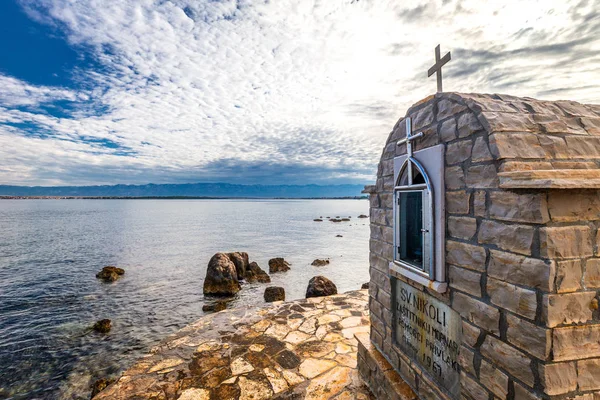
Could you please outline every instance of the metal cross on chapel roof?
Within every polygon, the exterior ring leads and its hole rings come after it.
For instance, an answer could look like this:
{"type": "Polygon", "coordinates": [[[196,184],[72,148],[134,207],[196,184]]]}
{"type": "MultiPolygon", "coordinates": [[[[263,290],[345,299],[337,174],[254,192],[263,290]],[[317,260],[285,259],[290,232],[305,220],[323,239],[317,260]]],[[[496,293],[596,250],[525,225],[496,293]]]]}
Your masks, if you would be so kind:
{"type": "Polygon", "coordinates": [[[440,59],[440,47],[439,43],[435,49],[435,56],[436,62],[428,71],[428,78],[432,75],[437,72],[437,92],[442,92],[442,67],[451,60],[451,53],[449,52],[440,59]]]}

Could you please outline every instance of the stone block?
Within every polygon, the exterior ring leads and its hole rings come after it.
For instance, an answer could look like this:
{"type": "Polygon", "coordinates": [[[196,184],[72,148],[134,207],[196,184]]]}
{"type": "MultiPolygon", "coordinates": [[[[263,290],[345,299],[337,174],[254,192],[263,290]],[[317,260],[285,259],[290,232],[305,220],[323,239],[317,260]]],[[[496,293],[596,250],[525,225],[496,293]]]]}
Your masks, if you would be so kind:
{"type": "Polygon", "coordinates": [[[504,369],[517,378],[531,387],[533,387],[534,381],[534,375],[531,366],[531,361],[524,353],[492,336],[488,335],[481,347],[481,351],[482,355],[504,369]]]}
{"type": "Polygon", "coordinates": [[[490,250],[490,260],[488,268],[488,275],[497,279],[516,284],[525,285],[548,292],[553,290],[554,277],[555,275],[553,263],[537,259],[495,250],[490,250]]]}
{"type": "Polygon", "coordinates": [[[488,278],[487,283],[487,291],[490,297],[492,303],[500,307],[508,310],[532,320],[535,318],[537,305],[536,295],[535,291],[529,290],[492,278],[488,278]]]}
{"type": "Polygon", "coordinates": [[[446,189],[451,190],[460,189],[465,187],[465,181],[463,169],[459,165],[454,167],[449,167],[445,169],[445,183],[446,189]]]}
{"type": "Polygon", "coordinates": [[[548,170],[553,169],[553,165],[551,162],[531,161],[520,161],[506,160],[501,164],[499,168],[499,172],[529,171],[536,170],[548,170]]]}
{"type": "Polygon", "coordinates": [[[470,398],[475,399],[488,399],[489,396],[487,391],[478,383],[466,374],[461,371],[461,377],[460,379],[462,391],[463,394],[467,394],[470,398]]]}
{"type": "Polygon", "coordinates": [[[600,191],[572,191],[554,190],[548,192],[548,207],[552,220],[558,222],[567,222],[591,220],[600,220],[600,191]]]}
{"type": "Polygon", "coordinates": [[[586,289],[600,289],[600,259],[596,258],[592,259],[588,259],[586,262],[584,277],[584,284],[586,289]]]}
{"type": "Polygon", "coordinates": [[[483,129],[482,125],[481,125],[476,116],[472,113],[469,112],[464,114],[459,117],[457,122],[458,136],[461,138],[466,137],[474,133],[483,129]]]}
{"type": "Polygon", "coordinates": [[[568,393],[577,389],[577,374],[575,364],[574,362],[562,362],[564,363],[544,364],[540,364],[538,369],[540,378],[540,381],[545,393],[549,395],[556,395],[568,393]]]}
{"type": "Polygon", "coordinates": [[[480,162],[489,161],[493,159],[489,149],[487,143],[483,137],[478,137],[473,145],[472,152],[472,162],[480,162]]]}
{"type": "Polygon", "coordinates": [[[537,400],[542,399],[542,397],[532,392],[531,393],[531,389],[527,388],[516,382],[515,381],[514,386],[515,395],[514,398],[516,400],[537,400]]]}
{"type": "Polygon", "coordinates": [[[447,142],[456,139],[457,135],[457,125],[455,119],[448,119],[442,123],[439,129],[440,138],[443,142],[447,142]]]}
{"type": "Polygon", "coordinates": [[[566,226],[564,227],[548,227],[540,228],[540,253],[542,257],[547,258],[561,259],[572,258],[584,258],[593,256],[592,235],[591,230],[589,226],[566,226]]]}
{"type": "Polygon", "coordinates": [[[437,116],[437,120],[440,121],[466,110],[466,106],[463,105],[448,99],[443,99],[437,103],[437,107],[438,111],[437,116]]]}
{"type": "Polygon", "coordinates": [[[480,368],[480,372],[479,377],[480,383],[495,395],[502,399],[506,399],[508,394],[508,376],[496,368],[491,364],[484,360],[482,360],[480,368]]]}
{"type": "Polygon", "coordinates": [[[481,297],[481,273],[451,265],[448,267],[449,275],[449,283],[451,287],[468,293],[477,297],[481,297]]]}
{"type": "Polygon", "coordinates": [[[468,214],[470,206],[470,193],[460,190],[458,191],[446,191],[445,195],[446,199],[446,211],[450,214],[468,214]]]}
{"type": "Polygon", "coordinates": [[[583,127],[586,131],[588,133],[592,135],[600,135],[600,118],[596,117],[581,117],[580,120],[583,127]]]}
{"type": "Polygon", "coordinates": [[[532,355],[541,360],[547,360],[550,354],[551,344],[551,329],[547,329],[533,324],[525,320],[511,314],[507,314],[507,339],[509,343],[523,351],[532,355]]]}
{"type": "Polygon", "coordinates": [[[485,267],[486,256],[485,249],[481,247],[465,243],[450,240],[446,240],[446,262],[450,264],[456,265],[476,270],[483,271],[485,267]]]}
{"type": "Polygon", "coordinates": [[[469,139],[455,142],[448,144],[446,152],[446,164],[451,165],[458,164],[463,162],[471,157],[472,143],[473,142],[469,139]]]}
{"type": "Polygon", "coordinates": [[[459,364],[461,369],[473,375],[476,375],[474,364],[473,362],[474,358],[474,352],[465,346],[461,346],[458,359],[459,364]]]}
{"type": "Polygon", "coordinates": [[[525,133],[511,133],[509,134],[494,134],[489,136],[489,145],[492,156],[496,159],[512,159],[516,158],[521,159],[541,159],[546,158],[546,152],[539,142],[538,135],[525,133]]]}
{"type": "Polygon", "coordinates": [[[496,168],[493,164],[489,164],[485,165],[477,165],[469,167],[467,171],[466,182],[467,186],[473,188],[494,188],[498,187],[499,183],[496,168]]]}
{"type": "Polygon", "coordinates": [[[372,209],[371,210],[371,222],[379,225],[383,225],[384,226],[389,224],[387,217],[388,212],[384,209],[378,208],[374,208],[372,209]]]}
{"type": "Polygon", "coordinates": [[[578,360],[584,355],[589,358],[600,357],[600,325],[594,325],[572,326],[570,327],[556,328],[552,330],[553,340],[553,345],[552,349],[554,361],[559,361],[578,360]]]}
{"type": "Polygon", "coordinates": [[[467,217],[449,217],[447,221],[448,231],[451,237],[467,240],[471,239],[475,235],[477,228],[477,222],[475,218],[467,217]]]}
{"type": "Polygon", "coordinates": [[[544,158],[549,159],[566,159],[571,158],[569,154],[569,150],[566,145],[564,138],[557,136],[544,135],[540,135],[538,139],[540,144],[542,148],[546,153],[544,158]]]}
{"type": "Polygon", "coordinates": [[[577,383],[581,391],[594,390],[600,389],[600,359],[589,359],[585,360],[581,360],[577,362],[577,383]]]}
{"type": "Polygon", "coordinates": [[[489,217],[494,219],[517,222],[544,224],[549,221],[549,217],[548,208],[545,195],[539,194],[525,194],[503,191],[489,192],[489,217]]]}
{"type": "Polygon", "coordinates": [[[461,314],[463,318],[483,329],[496,334],[499,334],[499,321],[500,315],[498,309],[459,292],[455,292],[453,299],[452,308],[461,314]]]}
{"type": "Polygon", "coordinates": [[[479,119],[482,123],[485,129],[489,132],[539,132],[539,128],[533,119],[530,114],[509,113],[497,112],[482,112],[479,119]]]}
{"type": "Polygon", "coordinates": [[[481,330],[478,328],[465,321],[462,321],[463,335],[463,342],[472,347],[475,347],[479,337],[481,330]]]}
{"type": "Polygon", "coordinates": [[[481,223],[478,236],[479,243],[492,244],[509,251],[526,255],[531,255],[531,247],[533,242],[534,228],[530,226],[523,225],[507,224],[500,222],[489,220],[483,220],[481,223]]]}
{"type": "Polygon", "coordinates": [[[572,135],[565,137],[566,145],[568,149],[568,158],[596,159],[600,158],[600,137],[596,136],[580,136],[572,135]]]}
{"type": "Polygon", "coordinates": [[[582,269],[582,260],[565,260],[556,262],[556,289],[558,293],[564,293],[573,292],[581,289],[582,269]]]}
{"type": "Polygon", "coordinates": [[[431,103],[418,111],[417,110],[416,114],[412,114],[412,128],[413,132],[417,131],[422,128],[428,126],[432,124],[434,119],[433,107],[433,103],[431,103]]]}
{"type": "Polygon", "coordinates": [[[579,292],[577,293],[553,294],[546,294],[543,298],[542,310],[543,318],[549,328],[564,324],[583,323],[592,319],[593,310],[590,306],[596,295],[596,292],[579,292]]]}
{"type": "Polygon", "coordinates": [[[382,176],[389,176],[394,174],[394,161],[395,160],[392,159],[388,160],[383,160],[379,163],[382,169],[382,176]]]}
{"type": "Polygon", "coordinates": [[[486,192],[484,191],[477,191],[475,192],[474,201],[474,212],[475,216],[483,217],[486,216],[486,192]]]}

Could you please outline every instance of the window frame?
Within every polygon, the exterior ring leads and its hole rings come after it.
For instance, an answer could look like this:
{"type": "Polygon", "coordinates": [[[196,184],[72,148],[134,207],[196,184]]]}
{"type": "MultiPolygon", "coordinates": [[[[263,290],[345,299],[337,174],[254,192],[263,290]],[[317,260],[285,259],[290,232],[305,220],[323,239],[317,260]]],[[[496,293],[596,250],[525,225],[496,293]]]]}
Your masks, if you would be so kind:
{"type": "Polygon", "coordinates": [[[420,162],[413,157],[408,157],[404,162],[398,173],[394,188],[394,207],[393,211],[394,219],[394,247],[393,262],[419,275],[432,281],[436,279],[434,263],[435,259],[434,255],[435,245],[435,229],[433,188],[429,177],[425,169],[420,162]],[[400,248],[401,244],[400,239],[402,237],[401,228],[401,211],[399,206],[400,194],[407,192],[416,192],[421,193],[422,199],[422,263],[421,261],[422,268],[419,268],[400,257],[400,248]],[[413,167],[421,174],[425,183],[413,184],[413,178],[414,171],[413,167]],[[401,184],[405,177],[406,172],[408,184],[401,184]]]}

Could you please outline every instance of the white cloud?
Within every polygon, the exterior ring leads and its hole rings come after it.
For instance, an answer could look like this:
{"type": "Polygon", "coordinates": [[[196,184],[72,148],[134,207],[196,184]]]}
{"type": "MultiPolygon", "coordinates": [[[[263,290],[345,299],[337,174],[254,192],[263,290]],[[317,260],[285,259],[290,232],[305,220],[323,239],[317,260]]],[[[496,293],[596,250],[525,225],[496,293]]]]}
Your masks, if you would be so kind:
{"type": "Polygon", "coordinates": [[[44,139],[24,135],[22,129],[6,127],[0,131],[0,183],[30,184],[198,181],[216,179],[236,181],[311,182],[372,179],[386,135],[408,106],[434,91],[435,80],[426,78],[426,70],[433,62],[433,48],[441,41],[443,52],[453,50],[453,60],[446,68],[445,89],[455,91],[500,92],[544,98],[568,98],[586,102],[599,102],[598,69],[600,38],[599,1],[566,2],[534,1],[490,2],[472,1],[434,1],[414,7],[394,1],[323,0],[231,1],[201,1],[29,0],[23,3],[32,18],[60,27],[73,46],[87,45],[103,68],[76,77],[92,89],[77,93],[70,89],[38,87],[0,75],[0,85],[7,81],[10,87],[0,98],[0,121],[36,124],[44,139]],[[71,118],[56,118],[36,110],[16,107],[58,100],[90,101],[109,110],[96,115],[87,106],[71,118]],[[116,149],[99,145],[107,140],[120,146],[116,149]]]}

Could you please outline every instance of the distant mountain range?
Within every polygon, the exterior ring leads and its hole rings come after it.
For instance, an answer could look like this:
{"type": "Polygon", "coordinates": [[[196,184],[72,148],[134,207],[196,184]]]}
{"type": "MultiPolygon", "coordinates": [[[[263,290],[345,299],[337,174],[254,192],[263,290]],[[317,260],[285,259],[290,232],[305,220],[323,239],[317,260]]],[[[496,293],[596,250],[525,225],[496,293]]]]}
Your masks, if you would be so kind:
{"type": "Polygon", "coordinates": [[[207,197],[230,198],[326,198],[355,197],[362,196],[361,191],[365,185],[353,184],[329,185],[242,185],[223,183],[190,183],[188,184],[157,184],[135,185],[74,186],[32,186],[34,187],[0,185],[0,196],[24,196],[75,197],[207,197]]]}

